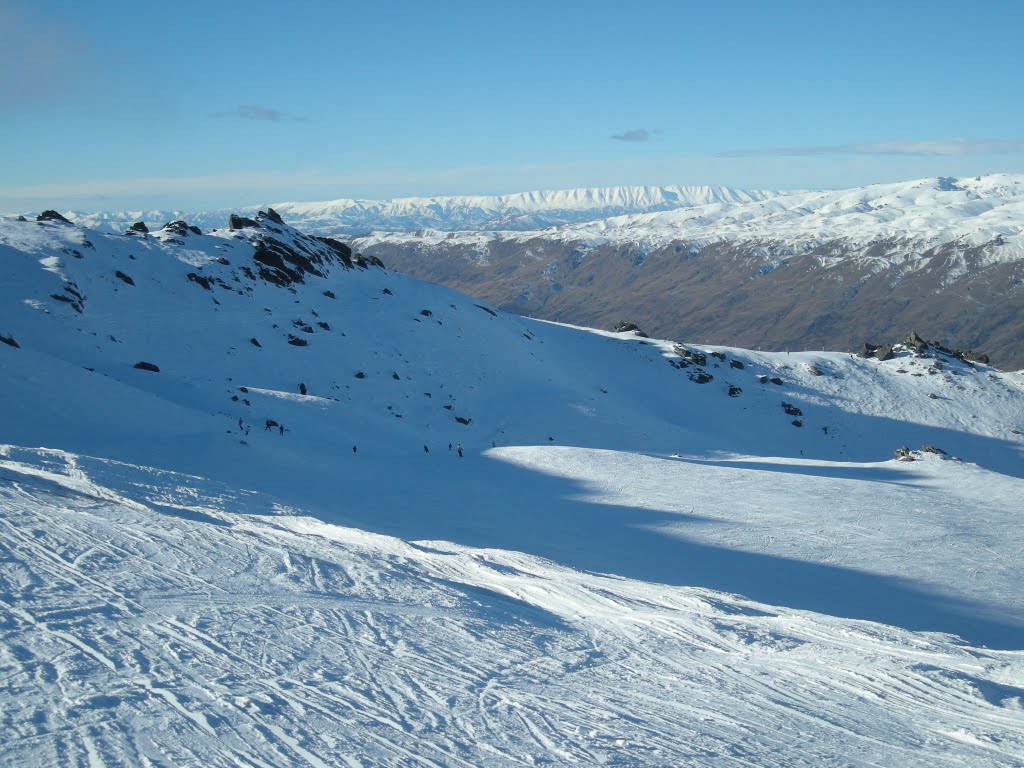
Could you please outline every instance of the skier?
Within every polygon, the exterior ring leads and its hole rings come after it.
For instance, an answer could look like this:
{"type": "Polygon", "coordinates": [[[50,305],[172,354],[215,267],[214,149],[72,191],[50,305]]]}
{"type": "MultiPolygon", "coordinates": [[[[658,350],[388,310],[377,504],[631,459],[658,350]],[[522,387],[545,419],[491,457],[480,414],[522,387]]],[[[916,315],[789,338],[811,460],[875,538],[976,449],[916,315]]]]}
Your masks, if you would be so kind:
{"type": "Polygon", "coordinates": [[[460,442],[456,446],[457,457],[462,458],[463,456],[463,452],[462,447],[460,442]]]}
{"type": "Polygon", "coordinates": [[[429,454],[429,449],[427,445],[424,445],[423,448],[425,454],[429,454]]]}

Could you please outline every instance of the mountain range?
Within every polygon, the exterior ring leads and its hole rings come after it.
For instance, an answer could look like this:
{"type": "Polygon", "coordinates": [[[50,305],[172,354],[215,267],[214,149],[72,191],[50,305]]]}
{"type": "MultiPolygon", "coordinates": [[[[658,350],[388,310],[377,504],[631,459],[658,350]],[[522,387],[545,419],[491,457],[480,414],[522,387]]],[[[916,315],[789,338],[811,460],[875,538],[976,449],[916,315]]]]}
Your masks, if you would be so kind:
{"type": "MultiPolygon", "coordinates": [[[[982,349],[998,367],[1024,368],[1024,176],[998,174],[964,179],[936,178],[834,191],[768,192],[712,187],[629,187],[532,193],[494,197],[405,198],[382,202],[342,200],[325,203],[285,203],[274,206],[291,224],[318,234],[350,238],[355,249],[378,256],[395,269],[469,293],[506,311],[606,329],[626,320],[657,336],[699,338],[709,342],[770,349],[854,349],[915,331],[953,346],[982,349]]],[[[157,225],[180,215],[172,212],[68,215],[83,224],[121,231],[137,219],[157,225]]],[[[203,227],[222,225],[228,213],[214,211],[189,218],[203,227]]]]}
{"type": "MultiPolygon", "coordinates": [[[[484,231],[528,230],[575,222],[585,222],[618,215],[664,211],[716,203],[739,203],[765,199],[779,193],[739,190],[726,187],[699,186],[619,187],[542,191],[496,196],[445,196],[397,198],[385,201],[345,199],[311,203],[281,202],[273,204],[274,209],[303,231],[319,234],[349,236],[370,231],[412,231],[424,229],[484,231]]],[[[185,219],[202,228],[219,227],[232,211],[147,211],[95,213],[67,212],[67,218],[90,227],[118,233],[139,219],[155,226],[174,219],[185,219]]],[[[256,214],[257,208],[243,209],[241,213],[256,214]]]]}
{"type": "Polygon", "coordinates": [[[0,219],[0,384],[6,400],[0,466],[0,761],[7,765],[724,765],[1018,765],[1024,757],[1024,533],[1019,521],[1024,474],[1024,372],[1005,372],[913,333],[863,351],[765,352],[529,319],[405,274],[334,236],[306,234],[272,209],[228,217],[214,230],[181,220],[116,234],[83,227],[50,210],[31,220],[0,219]]]}

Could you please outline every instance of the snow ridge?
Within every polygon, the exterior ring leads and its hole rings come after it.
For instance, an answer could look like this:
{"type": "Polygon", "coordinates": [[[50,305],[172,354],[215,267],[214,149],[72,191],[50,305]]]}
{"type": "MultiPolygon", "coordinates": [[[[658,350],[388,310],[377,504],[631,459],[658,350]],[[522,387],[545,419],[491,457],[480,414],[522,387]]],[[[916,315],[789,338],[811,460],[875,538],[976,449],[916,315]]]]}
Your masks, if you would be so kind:
{"type": "Polygon", "coordinates": [[[551,229],[497,233],[444,231],[376,233],[358,240],[363,247],[385,242],[483,246],[494,240],[522,242],[537,238],[595,246],[607,243],[633,243],[653,249],[676,241],[697,244],[726,241],[789,246],[795,253],[830,242],[845,246],[864,246],[881,240],[901,244],[909,257],[942,243],[987,247],[993,261],[1016,261],[1024,257],[1024,175],[998,174],[966,179],[936,178],[834,191],[791,192],[745,200],[715,200],[704,204],[662,211],[634,213],[562,225],[551,229]]]}
{"type": "MultiPolygon", "coordinates": [[[[742,203],[769,198],[779,193],[710,186],[622,186],[529,192],[495,196],[444,196],[397,198],[385,201],[344,199],[321,202],[282,202],[273,204],[273,208],[288,218],[291,223],[305,231],[327,234],[361,233],[373,230],[397,231],[433,228],[448,230],[525,230],[624,214],[669,210],[718,202],[742,203]]],[[[205,229],[220,226],[228,219],[229,210],[195,212],[169,211],[146,211],[91,213],[67,212],[66,217],[85,226],[119,232],[140,219],[154,228],[173,219],[185,219],[205,229]]],[[[242,209],[243,213],[255,213],[256,209],[242,209]]]]}

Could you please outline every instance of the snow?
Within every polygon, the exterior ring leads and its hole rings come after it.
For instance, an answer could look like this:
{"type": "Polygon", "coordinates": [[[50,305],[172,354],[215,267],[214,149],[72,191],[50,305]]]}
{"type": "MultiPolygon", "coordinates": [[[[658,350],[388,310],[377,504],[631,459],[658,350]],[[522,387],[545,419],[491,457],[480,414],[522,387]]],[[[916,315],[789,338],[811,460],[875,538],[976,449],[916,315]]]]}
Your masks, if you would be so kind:
{"type": "MultiPolygon", "coordinates": [[[[991,174],[972,178],[932,178],[838,190],[792,191],[746,190],[716,186],[636,186],[524,192],[512,195],[399,198],[384,201],[343,199],[321,202],[283,202],[272,205],[290,224],[304,231],[351,238],[356,249],[369,249],[383,243],[412,244],[424,248],[459,245],[475,248],[486,261],[490,244],[498,242],[526,243],[537,238],[594,247],[605,244],[631,244],[650,250],[676,241],[700,245],[728,240],[772,249],[776,259],[831,245],[841,255],[843,247],[862,247],[887,240],[886,258],[912,266],[925,264],[924,252],[939,246],[952,245],[959,249],[984,245],[986,260],[994,263],[1024,259],[1024,174],[991,174]]],[[[144,220],[153,228],[175,219],[185,219],[206,229],[224,226],[229,210],[189,212],[171,211],[68,213],[68,217],[81,225],[119,233],[135,221],[144,220]]],[[[256,208],[241,211],[254,216],[256,208]]]]}
{"type": "Polygon", "coordinates": [[[916,261],[929,248],[952,243],[961,247],[989,245],[987,258],[994,262],[1024,259],[1024,175],[995,174],[971,179],[929,179],[840,190],[781,193],[749,199],[729,199],[657,212],[638,212],[529,231],[482,232],[476,231],[452,233],[438,227],[422,232],[377,232],[355,239],[360,249],[383,243],[419,243],[425,246],[463,244],[481,247],[496,240],[526,242],[537,238],[590,245],[629,243],[650,249],[679,241],[695,244],[729,241],[770,244],[788,248],[793,255],[830,243],[862,246],[884,240],[893,241],[886,257],[916,261]]]}
{"type": "Polygon", "coordinates": [[[884,363],[837,352],[770,353],[689,344],[709,353],[706,385],[693,382],[669,343],[494,313],[459,294],[376,268],[345,270],[337,263],[286,287],[244,276],[260,236],[311,252],[323,245],[262,219],[262,228],[182,236],[115,236],[64,224],[0,221],[0,334],[19,345],[0,344],[0,384],[8,402],[0,451],[0,753],[5,765],[775,765],[1015,766],[1024,761],[1024,531],[1019,523],[1024,476],[1024,374],[902,354],[884,363]],[[894,448],[928,444],[948,451],[896,462],[894,448]],[[51,296],[78,292],[81,311],[51,296]],[[132,368],[139,360],[156,363],[159,374],[132,368]],[[211,291],[185,277],[191,272],[210,279],[211,291]],[[801,410],[799,428],[782,403],[801,410]]]}
{"type": "MultiPolygon", "coordinates": [[[[304,231],[328,234],[363,232],[368,230],[469,229],[489,230],[514,229],[532,229],[561,223],[584,221],[620,214],[671,209],[718,202],[747,202],[773,196],[780,193],[736,189],[718,186],[634,186],[538,191],[496,196],[445,196],[396,198],[384,201],[347,199],[318,202],[276,202],[271,206],[291,223],[304,231]]],[[[120,232],[140,219],[155,227],[176,219],[185,219],[205,229],[224,225],[231,211],[219,210],[198,212],[162,211],[107,212],[95,213],[68,212],[67,217],[87,227],[120,232]]],[[[242,211],[254,215],[256,208],[242,211]]]]}

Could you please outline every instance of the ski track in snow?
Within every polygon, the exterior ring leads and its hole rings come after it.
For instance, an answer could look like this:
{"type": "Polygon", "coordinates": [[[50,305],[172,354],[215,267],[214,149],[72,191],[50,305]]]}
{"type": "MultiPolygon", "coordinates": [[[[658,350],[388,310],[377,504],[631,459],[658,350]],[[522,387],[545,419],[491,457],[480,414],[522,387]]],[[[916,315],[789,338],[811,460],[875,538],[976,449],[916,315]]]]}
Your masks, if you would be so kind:
{"type": "MultiPolygon", "coordinates": [[[[1,546],[0,713],[5,765],[274,765],[760,765],[1017,765],[1024,756],[1024,657],[1020,652],[988,651],[880,625],[775,608],[707,590],[653,584],[574,571],[528,555],[435,542],[410,542],[326,524],[305,516],[267,517],[223,513],[211,495],[197,509],[207,520],[171,516],[55,470],[53,456],[24,451],[0,467],[1,546]]],[[[182,481],[164,474],[153,478],[154,494],[182,481]]]]}

